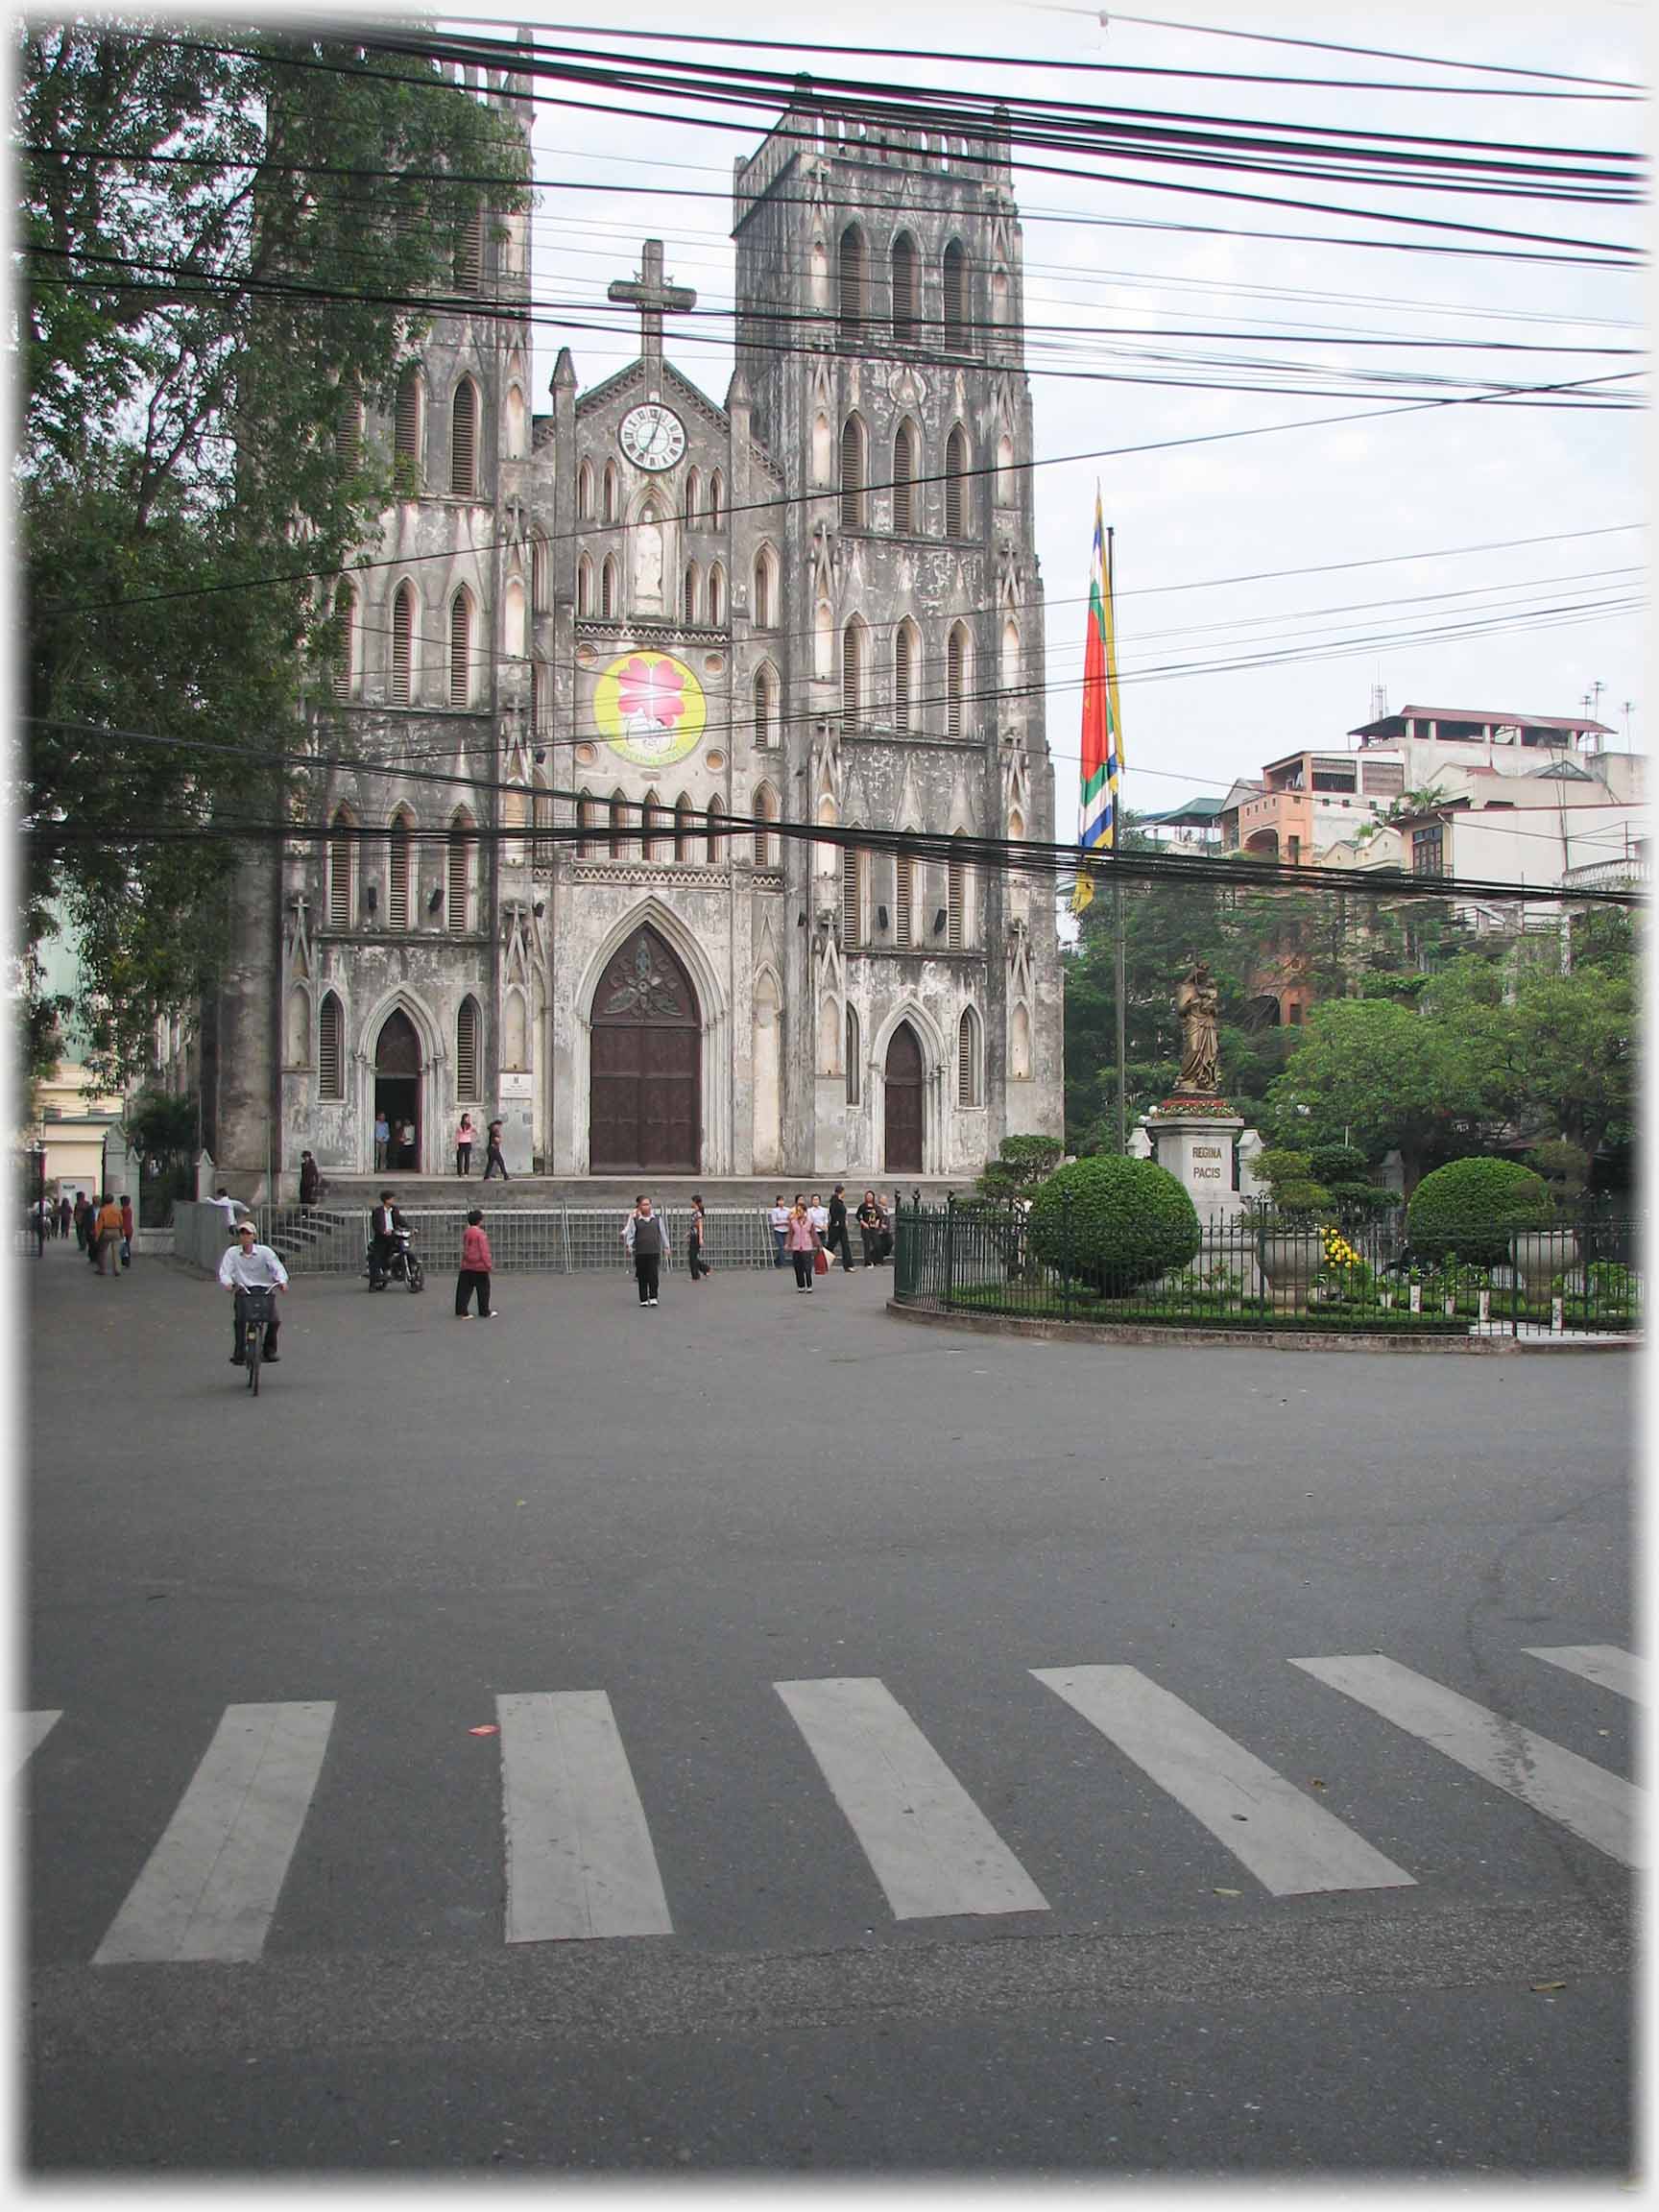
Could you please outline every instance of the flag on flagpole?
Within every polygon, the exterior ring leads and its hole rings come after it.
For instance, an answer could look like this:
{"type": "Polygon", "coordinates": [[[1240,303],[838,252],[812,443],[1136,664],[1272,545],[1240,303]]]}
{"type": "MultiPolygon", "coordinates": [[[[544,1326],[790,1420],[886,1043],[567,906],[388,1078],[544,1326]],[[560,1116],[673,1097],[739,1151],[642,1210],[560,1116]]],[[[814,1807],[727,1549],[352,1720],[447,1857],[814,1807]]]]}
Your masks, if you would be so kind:
{"type": "MultiPolygon", "coordinates": [[[[1084,855],[1115,849],[1121,754],[1114,617],[1101,499],[1097,484],[1087,619],[1081,733],[1080,848],[1084,855]]],[[[1072,902],[1072,912],[1082,913],[1094,898],[1093,875],[1085,863],[1080,865],[1072,902]]]]}

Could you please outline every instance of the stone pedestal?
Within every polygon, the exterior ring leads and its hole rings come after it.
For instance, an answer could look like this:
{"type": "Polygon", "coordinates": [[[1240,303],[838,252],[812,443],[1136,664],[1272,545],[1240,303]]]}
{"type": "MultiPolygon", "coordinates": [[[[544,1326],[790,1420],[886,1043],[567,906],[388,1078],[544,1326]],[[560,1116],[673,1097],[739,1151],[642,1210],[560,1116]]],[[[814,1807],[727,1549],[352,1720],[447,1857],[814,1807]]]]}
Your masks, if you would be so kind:
{"type": "Polygon", "coordinates": [[[1150,1143],[1155,1162],[1176,1177],[1190,1194],[1202,1224],[1230,1221],[1243,1210],[1243,1197],[1234,1186],[1233,1154],[1235,1142],[1245,1132],[1244,1118],[1220,1100],[1214,1101],[1217,1112],[1200,1104],[1172,1100],[1141,1118],[1140,1125],[1150,1143]]]}

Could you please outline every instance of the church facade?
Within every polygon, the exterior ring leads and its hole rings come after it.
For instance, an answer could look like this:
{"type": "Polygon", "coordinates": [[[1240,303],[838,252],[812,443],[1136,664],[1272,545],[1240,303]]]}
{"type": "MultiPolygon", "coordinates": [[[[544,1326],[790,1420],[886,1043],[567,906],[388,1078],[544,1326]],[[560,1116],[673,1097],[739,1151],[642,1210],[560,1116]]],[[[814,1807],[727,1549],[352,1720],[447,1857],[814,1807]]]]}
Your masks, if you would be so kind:
{"type": "Polygon", "coordinates": [[[1008,1133],[1061,1131],[1061,986],[1051,895],[1045,879],[947,859],[781,837],[771,824],[1051,839],[1053,781],[1044,730],[1042,596],[1033,546],[1030,396],[1022,366],[1022,243],[1005,154],[996,141],[873,132],[804,99],[734,173],[736,368],[721,406],[666,358],[663,326],[694,298],[666,280],[657,241],[611,296],[641,316],[641,353],[623,372],[583,392],[569,349],[559,351],[547,414],[532,413],[529,226],[521,215],[477,229],[460,279],[480,306],[438,318],[391,414],[344,425],[395,456],[397,497],[335,599],[344,661],[317,748],[330,757],[323,837],[294,840],[255,865],[204,1054],[220,1167],[286,1190],[303,1146],[336,1174],[373,1170],[376,1116],[392,1125],[391,1167],[446,1173],[459,1116],[499,1120],[514,1172],[878,1180],[974,1174],[1008,1133]]]}

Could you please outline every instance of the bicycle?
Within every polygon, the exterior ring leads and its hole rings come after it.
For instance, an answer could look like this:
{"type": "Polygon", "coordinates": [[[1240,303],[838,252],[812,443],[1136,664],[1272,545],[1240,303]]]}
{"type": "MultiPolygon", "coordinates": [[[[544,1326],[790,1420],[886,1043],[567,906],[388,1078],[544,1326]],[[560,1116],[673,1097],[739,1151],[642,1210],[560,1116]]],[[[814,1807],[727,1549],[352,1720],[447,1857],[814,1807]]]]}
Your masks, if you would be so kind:
{"type": "Polygon", "coordinates": [[[246,1301],[243,1340],[244,1357],[247,1373],[247,1387],[255,1398],[259,1393],[259,1371],[263,1357],[263,1342],[266,1330],[274,1315],[276,1290],[267,1285],[249,1288],[243,1294],[246,1301]]]}

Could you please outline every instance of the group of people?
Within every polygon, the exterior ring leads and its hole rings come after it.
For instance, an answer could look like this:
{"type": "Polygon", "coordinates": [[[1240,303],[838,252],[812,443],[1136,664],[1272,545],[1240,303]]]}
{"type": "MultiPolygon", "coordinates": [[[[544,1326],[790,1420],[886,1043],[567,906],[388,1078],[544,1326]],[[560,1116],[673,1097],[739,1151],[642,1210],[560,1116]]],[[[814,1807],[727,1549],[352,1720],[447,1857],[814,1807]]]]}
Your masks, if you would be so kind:
{"type": "MultiPolygon", "coordinates": [[[[797,1191],[793,1207],[785,1207],[780,1192],[768,1214],[777,1266],[793,1263],[797,1291],[811,1292],[815,1274],[829,1271],[830,1257],[839,1251],[844,1272],[854,1271],[845,1187],[837,1183],[827,1207],[815,1191],[808,1202],[805,1194],[797,1191]]],[[[859,1230],[865,1268],[880,1265],[892,1257],[893,1239],[891,1213],[873,1190],[867,1190],[853,1218],[859,1230]]]]}
{"type": "MultiPolygon", "coordinates": [[[[417,1132],[413,1122],[405,1118],[392,1123],[384,1111],[376,1111],[373,1134],[375,1169],[382,1171],[393,1166],[413,1168],[417,1163],[417,1132]],[[395,1162],[391,1156],[395,1147],[398,1155],[395,1162]]],[[[469,1112],[462,1112],[455,1133],[455,1172],[458,1177],[469,1177],[478,1129],[469,1112]]],[[[497,1118],[490,1120],[485,1131],[485,1159],[483,1181],[497,1173],[503,1181],[510,1179],[501,1148],[503,1122],[497,1118]]],[[[307,1203],[304,1196],[302,1160],[301,1203],[307,1203]]]]}
{"type": "Polygon", "coordinates": [[[43,1199],[35,1218],[36,1233],[42,1242],[51,1233],[65,1238],[73,1231],[80,1248],[101,1275],[116,1276],[131,1265],[135,1221],[130,1196],[104,1192],[94,1201],[78,1190],[72,1202],[66,1194],[54,1203],[43,1199]]]}

